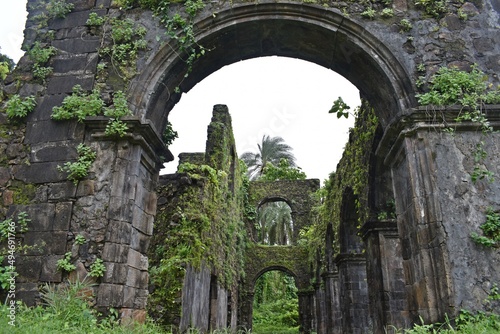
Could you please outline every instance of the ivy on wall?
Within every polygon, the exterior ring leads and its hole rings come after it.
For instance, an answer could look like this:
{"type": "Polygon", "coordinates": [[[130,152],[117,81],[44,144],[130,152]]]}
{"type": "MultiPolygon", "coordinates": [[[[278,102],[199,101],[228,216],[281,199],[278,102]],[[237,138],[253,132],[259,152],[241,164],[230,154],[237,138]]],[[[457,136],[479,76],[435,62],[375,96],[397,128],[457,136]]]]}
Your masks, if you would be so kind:
{"type": "MultiPolygon", "coordinates": [[[[373,109],[364,99],[361,105],[354,113],[356,118],[355,127],[350,129],[349,141],[346,145],[343,155],[338,165],[338,169],[330,174],[329,178],[315,195],[320,205],[314,208],[314,223],[300,232],[300,243],[309,245],[311,262],[317,257],[317,250],[324,252],[327,227],[329,223],[333,223],[333,230],[338,233],[344,189],[350,188],[357,199],[355,204],[358,228],[363,223],[368,220],[371,214],[368,207],[368,193],[369,159],[376,130],[378,126],[378,120],[373,109]]],[[[339,236],[335,235],[334,253],[339,251],[339,236]]]]}

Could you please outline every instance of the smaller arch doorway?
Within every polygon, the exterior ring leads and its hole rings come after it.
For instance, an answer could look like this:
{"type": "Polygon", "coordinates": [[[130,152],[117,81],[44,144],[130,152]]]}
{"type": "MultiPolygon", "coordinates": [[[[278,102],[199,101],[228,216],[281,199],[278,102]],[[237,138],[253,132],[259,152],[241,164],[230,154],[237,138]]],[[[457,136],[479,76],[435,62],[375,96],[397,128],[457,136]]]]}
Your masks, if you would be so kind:
{"type": "Polygon", "coordinates": [[[294,226],[291,207],[287,202],[281,199],[272,199],[266,201],[260,205],[257,210],[257,215],[254,240],[259,244],[266,245],[291,245],[294,234],[294,226]]]}
{"type": "Polygon", "coordinates": [[[287,334],[292,334],[299,333],[299,308],[298,289],[296,285],[295,277],[291,273],[279,268],[273,268],[261,274],[256,280],[254,285],[252,321],[252,332],[262,334],[280,333],[287,334]]]}

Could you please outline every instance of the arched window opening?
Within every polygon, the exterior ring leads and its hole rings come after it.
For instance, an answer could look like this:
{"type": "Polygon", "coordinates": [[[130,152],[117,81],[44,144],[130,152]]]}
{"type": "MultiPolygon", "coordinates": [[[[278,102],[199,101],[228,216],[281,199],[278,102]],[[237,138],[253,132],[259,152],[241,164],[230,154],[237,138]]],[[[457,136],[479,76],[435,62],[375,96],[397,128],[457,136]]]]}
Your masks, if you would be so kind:
{"type": "Polygon", "coordinates": [[[290,245],[292,239],[294,227],[292,216],[292,211],[289,205],[285,201],[279,200],[277,201],[267,202],[261,205],[257,211],[256,228],[256,242],[265,245],[290,245]]]}
{"type": "Polygon", "coordinates": [[[261,334],[272,333],[299,333],[299,321],[298,290],[295,283],[294,277],[282,271],[276,270],[266,272],[259,277],[255,284],[253,307],[253,328],[252,332],[261,334]]]}

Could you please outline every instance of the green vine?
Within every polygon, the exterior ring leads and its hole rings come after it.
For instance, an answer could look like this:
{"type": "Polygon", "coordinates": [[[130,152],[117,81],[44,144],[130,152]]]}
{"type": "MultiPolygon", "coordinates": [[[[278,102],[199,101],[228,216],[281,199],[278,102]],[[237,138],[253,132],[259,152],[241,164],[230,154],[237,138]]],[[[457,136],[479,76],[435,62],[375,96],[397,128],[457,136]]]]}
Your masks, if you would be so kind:
{"type": "MultiPolygon", "coordinates": [[[[170,41],[174,41],[178,44],[172,47],[178,48],[182,57],[187,67],[185,78],[192,72],[194,62],[208,51],[205,47],[197,43],[195,35],[194,20],[198,12],[205,8],[205,3],[201,0],[185,0],[182,7],[183,11],[177,11],[172,5],[172,1],[168,0],[121,0],[120,4],[125,7],[141,6],[143,8],[151,10],[154,14],[166,28],[166,35],[170,41]]],[[[175,92],[180,93],[180,87],[176,87],[175,92]]]]}
{"type": "Polygon", "coordinates": [[[67,252],[62,259],[59,259],[56,263],[58,271],[59,270],[67,272],[70,272],[76,269],[76,266],[72,263],[71,259],[72,255],[71,252],[67,252]]]}

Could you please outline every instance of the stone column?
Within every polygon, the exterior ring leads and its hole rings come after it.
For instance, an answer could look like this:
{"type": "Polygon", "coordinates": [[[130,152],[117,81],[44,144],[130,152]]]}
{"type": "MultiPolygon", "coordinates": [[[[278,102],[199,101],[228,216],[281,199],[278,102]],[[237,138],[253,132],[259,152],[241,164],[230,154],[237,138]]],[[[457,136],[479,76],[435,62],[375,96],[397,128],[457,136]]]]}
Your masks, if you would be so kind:
{"type": "MultiPolygon", "coordinates": [[[[141,321],[145,319],[145,311],[148,292],[148,265],[147,250],[153,231],[153,223],[156,212],[157,196],[155,190],[158,179],[158,174],[163,162],[159,156],[172,157],[149,122],[145,123],[133,117],[126,119],[129,130],[123,138],[110,138],[103,133],[108,120],[98,117],[86,119],[87,128],[91,138],[97,142],[97,158],[94,164],[95,175],[93,199],[104,203],[105,211],[89,233],[96,233],[99,237],[102,249],[102,259],[106,267],[106,272],[97,290],[96,306],[101,309],[118,308],[122,317],[141,321]]],[[[73,215],[83,215],[87,212],[83,210],[80,214],[74,211],[73,215]]],[[[85,204],[85,196],[78,200],[85,204]]]]}
{"type": "Polygon", "coordinates": [[[325,319],[326,333],[328,334],[341,333],[341,323],[342,315],[340,311],[339,294],[339,278],[338,271],[333,271],[322,274],[323,279],[325,288],[325,319]]]}
{"type": "Polygon", "coordinates": [[[407,304],[400,242],[397,228],[396,221],[371,221],[364,224],[360,231],[366,246],[367,272],[368,289],[369,287],[370,311],[374,333],[379,333],[384,334],[391,330],[392,326],[395,328],[404,328],[408,323],[407,304]]]}
{"type": "Polygon", "coordinates": [[[371,324],[369,312],[368,289],[366,279],[366,260],[364,254],[339,254],[335,259],[339,272],[340,304],[342,315],[342,325],[341,333],[345,333],[360,334],[369,332],[371,329],[371,324]]]}
{"type": "Polygon", "coordinates": [[[299,325],[300,323],[299,332],[302,333],[307,334],[311,333],[312,327],[313,309],[313,305],[314,291],[298,291],[299,313],[299,325]]]}

